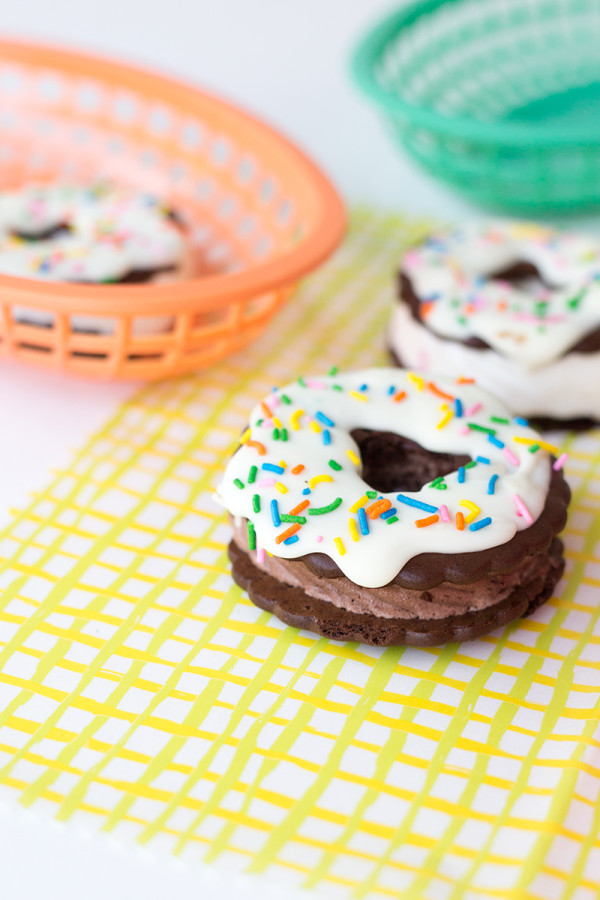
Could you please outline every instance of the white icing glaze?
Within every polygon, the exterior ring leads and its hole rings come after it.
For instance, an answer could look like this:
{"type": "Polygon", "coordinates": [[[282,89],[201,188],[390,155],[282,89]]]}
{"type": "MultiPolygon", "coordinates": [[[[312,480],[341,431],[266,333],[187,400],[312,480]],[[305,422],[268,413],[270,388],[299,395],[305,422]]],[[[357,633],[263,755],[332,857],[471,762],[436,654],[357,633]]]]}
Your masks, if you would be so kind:
{"type": "Polygon", "coordinates": [[[243,444],[229,462],[216,496],[234,517],[248,518],[255,530],[258,547],[287,560],[315,552],[328,554],[352,581],[365,587],[380,587],[390,582],[411,558],[425,552],[460,553],[488,549],[505,543],[529,524],[518,512],[514,497],[520,497],[534,522],[544,507],[551,472],[549,454],[543,449],[528,451],[538,438],[532,429],[511,419],[503,404],[473,385],[436,377],[433,382],[441,391],[458,399],[464,414],[453,400],[442,398],[429,387],[431,375],[423,377],[396,368],[381,368],[296,382],[274,391],[264,399],[273,417],[268,419],[260,403],[252,412],[243,444]],[[358,513],[350,509],[370,489],[361,476],[360,452],[349,432],[358,427],[399,433],[431,451],[488,459],[464,470],[464,483],[459,483],[459,472],[444,476],[445,490],[426,485],[417,492],[403,492],[403,496],[439,509],[442,504],[448,509],[450,522],[440,520],[424,528],[414,523],[433,514],[397,501],[397,493],[379,494],[365,504],[365,510],[380,497],[391,502],[399,521],[367,517],[370,534],[352,538],[350,519],[358,526],[358,513]],[[288,514],[306,499],[310,505],[298,513],[306,522],[274,524],[270,507],[275,499],[280,514],[288,514]],[[481,510],[463,531],[456,529],[456,512],[472,513],[463,501],[473,503],[481,510]],[[277,543],[276,538],[295,524],[300,524],[294,544],[277,543]],[[326,507],[340,497],[342,502],[331,512],[310,515],[310,509],[326,507]],[[504,448],[491,443],[487,432],[468,427],[491,428],[504,448]],[[493,521],[486,527],[471,531],[469,526],[490,517],[493,521]],[[278,465],[285,462],[284,472],[265,471],[264,466],[278,465]],[[492,475],[498,475],[493,495],[487,493],[492,475]],[[251,466],[258,466],[255,483],[248,482],[251,466]],[[322,474],[330,479],[315,483],[310,480],[322,474]],[[288,441],[275,437],[285,427],[288,441]],[[254,509],[254,495],[260,498],[260,511],[254,509]],[[490,416],[509,420],[507,424],[491,421],[490,416]],[[292,470],[299,464],[306,468],[297,475],[292,470]],[[265,451],[251,444],[247,440],[260,442],[265,451]],[[330,459],[342,467],[339,471],[330,466],[330,459]],[[324,431],[329,432],[330,444],[325,444],[324,431]],[[322,416],[336,424],[328,426],[322,416]],[[404,399],[394,399],[404,391],[404,399]]]}
{"type": "Polygon", "coordinates": [[[19,189],[0,193],[0,274],[56,281],[100,283],[119,280],[131,271],[143,269],[157,269],[177,264],[184,254],[184,240],[179,230],[155,198],[122,187],[98,185],[89,188],[63,185],[28,185],[19,189]],[[68,224],[70,231],[47,239],[35,239],[37,235],[62,224],[68,224]],[[16,232],[30,236],[33,240],[24,240],[14,236],[16,232]]]}
{"type": "Polygon", "coordinates": [[[497,222],[490,224],[471,224],[450,233],[433,237],[405,255],[402,267],[422,305],[422,317],[431,330],[441,336],[461,340],[473,335],[481,338],[500,354],[519,363],[526,370],[538,369],[561,357],[583,337],[600,326],[600,243],[589,236],[547,229],[532,223],[497,222]],[[543,282],[551,287],[517,286],[491,277],[518,262],[530,262],[537,268],[543,282]]]}
{"type": "Polygon", "coordinates": [[[421,323],[416,322],[407,306],[402,303],[395,306],[389,328],[389,344],[403,364],[410,368],[440,371],[455,377],[468,372],[480,387],[493,393],[516,413],[525,416],[548,416],[565,419],[579,416],[600,419],[600,393],[595,379],[589,373],[600,370],[600,353],[571,353],[549,364],[543,369],[525,372],[517,361],[504,357],[490,349],[476,349],[457,342],[440,338],[421,323]]]}

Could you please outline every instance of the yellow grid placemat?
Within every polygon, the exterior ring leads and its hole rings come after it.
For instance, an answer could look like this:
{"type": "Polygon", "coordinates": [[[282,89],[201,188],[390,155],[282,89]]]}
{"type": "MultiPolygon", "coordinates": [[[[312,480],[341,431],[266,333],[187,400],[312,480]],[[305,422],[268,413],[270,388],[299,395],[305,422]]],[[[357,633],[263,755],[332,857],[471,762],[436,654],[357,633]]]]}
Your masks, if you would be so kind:
{"type": "Polygon", "coordinates": [[[335,259],[304,285],[258,342],[229,362],[199,375],[145,388],[129,401],[0,535],[0,794],[63,820],[90,823],[121,838],[288,881],[336,897],[401,897],[407,900],[591,900],[597,896],[600,877],[600,737],[599,730],[600,444],[598,431],[568,441],[568,470],[575,497],[566,533],[567,571],[555,597],[532,617],[474,643],[422,650],[337,644],[288,627],[253,606],[230,579],[226,552],[229,530],[210,493],[253,404],[271,387],[303,374],[373,364],[384,359],[384,328],[392,295],[391,274],[402,248],[425,227],[365,212],[355,215],[350,235],[335,259]]]}

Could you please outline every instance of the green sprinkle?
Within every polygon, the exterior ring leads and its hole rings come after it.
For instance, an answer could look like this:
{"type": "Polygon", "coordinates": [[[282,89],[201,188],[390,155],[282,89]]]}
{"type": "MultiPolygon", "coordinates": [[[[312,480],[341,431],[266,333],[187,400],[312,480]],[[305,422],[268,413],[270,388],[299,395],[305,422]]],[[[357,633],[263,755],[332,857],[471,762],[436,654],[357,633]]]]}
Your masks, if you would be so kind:
{"type": "Polygon", "coordinates": [[[255,482],[257,473],[257,466],[253,465],[250,468],[248,476],[248,483],[251,484],[255,482]]]}
{"type": "Polygon", "coordinates": [[[397,516],[392,516],[387,519],[386,522],[388,525],[396,522],[400,520],[399,519],[397,516]]]}
{"type": "Polygon", "coordinates": [[[536,313],[540,318],[546,316],[548,304],[547,301],[537,301],[535,304],[535,309],[536,313]]]}
{"type": "Polygon", "coordinates": [[[256,494],[253,497],[252,502],[253,510],[255,513],[259,513],[261,509],[260,495],[256,494]]]}
{"type": "Polygon", "coordinates": [[[471,461],[465,464],[464,468],[467,469],[473,468],[473,467],[477,465],[477,463],[475,460],[471,460],[471,461]]]}
{"type": "Polygon", "coordinates": [[[244,489],[244,484],[239,478],[235,478],[233,483],[240,489],[244,489]]]}
{"type": "Polygon", "coordinates": [[[332,459],[328,461],[328,465],[334,470],[339,472],[342,468],[342,467],[339,463],[332,459]]]}
{"type": "Polygon", "coordinates": [[[272,433],[272,437],[274,441],[280,439],[280,432],[278,428],[274,428],[272,433]]]}
{"type": "Polygon", "coordinates": [[[303,387],[306,387],[306,385],[305,381],[303,377],[299,377],[297,380],[298,384],[299,384],[303,387]]]}
{"type": "Polygon", "coordinates": [[[450,301],[450,305],[452,308],[456,308],[460,306],[460,300],[456,298],[454,298],[450,301]]]}
{"type": "Polygon", "coordinates": [[[292,402],[288,395],[284,394],[280,394],[280,398],[284,403],[289,405],[292,402]]]}
{"type": "Polygon", "coordinates": [[[373,499],[377,497],[377,493],[378,492],[370,490],[372,491],[366,491],[366,496],[371,499],[373,499]]]}
{"type": "Polygon", "coordinates": [[[468,423],[468,429],[478,431],[494,435],[496,434],[496,430],[491,428],[485,427],[475,423],[468,423]]]}
{"type": "Polygon", "coordinates": [[[287,442],[288,438],[288,432],[286,428],[282,428],[280,431],[280,438],[283,442],[287,442]]]}
{"type": "Polygon", "coordinates": [[[336,366],[332,366],[329,371],[328,374],[330,376],[335,376],[338,372],[340,367],[336,366]]]}
{"type": "Polygon", "coordinates": [[[265,419],[261,418],[257,420],[257,427],[263,426],[262,425],[265,419]]]}
{"type": "Polygon", "coordinates": [[[249,550],[254,551],[256,548],[256,536],[254,526],[250,521],[247,524],[248,542],[249,550]]]}
{"type": "Polygon", "coordinates": [[[567,307],[573,310],[576,310],[580,304],[586,293],[586,289],[584,288],[576,295],[572,298],[566,301],[567,307]]]}
{"type": "Polygon", "coordinates": [[[500,424],[509,425],[510,423],[509,419],[495,416],[490,416],[490,421],[500,424]]]}
{"type": "Polygon", "coordinates": [[[298,516],[286,514],[280,514],[280,518],[281,522],[292,523],[298,523],[304,525],[307,521],[304,516],[298,516]]]}
{"type": "Polygon", "coordinates": [[[307,510],[309,515],[319,515],[328,513],[333,511],[339,507],[342,503],[342,499],[343,498],[339,497],[328,505],[323,507],[311,507],[307,510]]]}
{"type": "Polygon", "coordinates": [[[458,316],[457,319],[458,323],[462,325],[467,325],[468,320],[467,319],[465,316],[458,316]]]}
{"type": "Polygon", "coordinates": [[[337,391],[343,391],[343,387],[340,385],[336,385],[338,384],[334,385],[333,384],[332,388],[337,391]]]}
{"type": "Polygon", "coordinates": [[[430,483],[431,488],[432,487],[436,487],[444,481],[444,476],[439,476],[430,483]]]}
{"type": "Polygon", "coordinates": [[[536,444],[531,445],[528,450],[529,453],[534,453],[536,452],[540,449],[540,445],[536,443],[536,444]]]}

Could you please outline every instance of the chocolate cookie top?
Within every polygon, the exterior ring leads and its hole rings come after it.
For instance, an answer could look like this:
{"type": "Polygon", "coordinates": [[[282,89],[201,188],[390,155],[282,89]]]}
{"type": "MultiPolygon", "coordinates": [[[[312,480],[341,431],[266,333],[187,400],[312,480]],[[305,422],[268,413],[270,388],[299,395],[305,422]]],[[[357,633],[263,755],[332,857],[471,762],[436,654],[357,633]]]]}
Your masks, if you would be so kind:
{"type": "Polygon", "coordinates": [[[422,554],[465,554],[501,546],[538,519],[547,499],[551,470],[549,452],[525,420],[511,417],[502,404],[464,379],[432,378],[403,370],[381,368],[314,379],[307,378],[273,391],[252,411],[249,424],[216,492],[222,503],[234,516],[248,519],[251,549],[294,560],[312,554],[326,555],[352,581],[365,587],[380,587],[393,581],[408,561],[422,554]],[[367,448],[375,433],[404,437],[400,452],[410,463],[395,473],[393,464],[382,462],[380,473],[374,472],[373,451],[367,448]],[[421,479],[410,460],[417,447],[431,454],[431,465],[419,465],[421,479]]]}
{"type": "Polygon", "coordinates": [[[419,317],[429,329],[442,337],[490,347],[529,370],[544,367],[562,356],[600,328],[600,242],[589,236],[547,229],[532,223],[497,222],[490,224],[471,224],[451,232],[434,236],[406,254],[402,264],[402,272],[409,280],[411,289],[420,304],[419,317]]]}
{"type": "Polygon", "coordinates": [[[125,188],[103,184],[97,184],[87,187],[64,185],[28,185],[19,189],[0,193],[0,274],[56,281],[98,283],[136,279],[131,273],[161,271],[177,265],[184,252],[184,238],[171,212],[154,197],[125,188]]]}

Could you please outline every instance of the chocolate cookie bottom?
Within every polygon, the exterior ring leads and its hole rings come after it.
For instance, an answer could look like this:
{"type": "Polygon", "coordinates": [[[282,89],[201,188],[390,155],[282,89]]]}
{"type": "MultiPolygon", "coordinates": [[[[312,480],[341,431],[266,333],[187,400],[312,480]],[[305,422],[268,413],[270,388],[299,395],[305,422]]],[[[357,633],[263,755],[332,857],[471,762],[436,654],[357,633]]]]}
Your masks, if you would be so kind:
{"type": "MultiPolygon", "coordinates": [[[[529,415],[527,418],[530,424],[541,431],[564,430],[578,432],[582,432],[598,426],[599,422],[593,418],[585,417],[560,418],[543,415],[529,415]]],[[[389,358],[393,364],[401,368],[407,368],[406,363],[402,362],[395,350],[388,346],[387,350],[389,358]]]]}
{"type": "Polygon", "coordinates": [[[237,584],[246,590],[253,603],[260,608],[271,612],[287,624],[312,631],[331,639],[341,641],[356,641],[377,646],[403,645],[416,646],[429,646],[476,639],[520,617],[528,615],[549,599],[564,570],[563,543],[555,537],[546,555],[550,564],[546,572],[519,586],[506,598],[483,608],[440,619],[414,618],[387,618],[367,613],[355,613],[309,595],[303,589],[285,583],[258,568],[249,555],[233,541],[229,544],[229,555],[232,565],[232,575],[237,584]]]}

